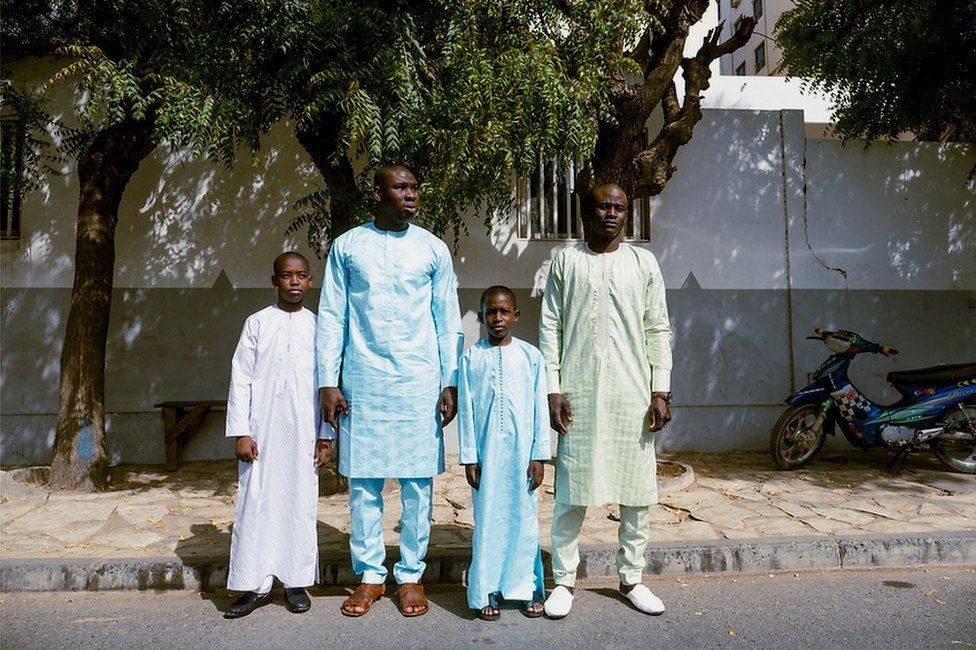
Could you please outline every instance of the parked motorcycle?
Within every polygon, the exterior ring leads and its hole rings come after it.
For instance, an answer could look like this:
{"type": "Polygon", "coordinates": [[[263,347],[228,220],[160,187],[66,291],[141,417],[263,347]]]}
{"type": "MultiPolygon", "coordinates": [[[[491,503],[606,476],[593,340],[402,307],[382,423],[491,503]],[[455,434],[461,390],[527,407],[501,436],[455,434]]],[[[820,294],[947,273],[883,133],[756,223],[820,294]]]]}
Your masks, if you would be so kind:
{"type": "Polygon", "coordinates": [[[835,426],[840,429],[851,444],[858,448],[884,447],[898,450],[903,464],[909,452],[926,444],[941,462],[955,471],[976,475],[976,363],[955,364],[888,373],[887,380],[901,393],[901,399],[888,406],[877,405],[861,394],[848,378],[848,367],[859,353],[877,353],[889,356],[897,354],[897,350],[874,343],[846,330],[829,331],[818,328],[810,339],[822,341],[832,353],[814,373],[812,383],[785,399],[790,406],[775,423],[770,440],[770,452],[781,469],[796,469],[811,460],[822,447],[828,434],[835,435],[835,426]]]}

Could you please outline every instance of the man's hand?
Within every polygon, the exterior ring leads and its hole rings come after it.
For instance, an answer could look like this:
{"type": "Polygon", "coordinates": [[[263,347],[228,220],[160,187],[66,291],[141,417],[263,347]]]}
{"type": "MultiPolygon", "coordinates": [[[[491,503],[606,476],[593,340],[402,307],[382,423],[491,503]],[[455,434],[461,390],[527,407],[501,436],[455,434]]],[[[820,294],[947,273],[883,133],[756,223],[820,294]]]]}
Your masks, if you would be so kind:
{"type": "Polygon", "coordinates": [[[235,449],[235,454],[238,460],[246,463],[250,463],[258,458],[258,449],[255,441],[249,436],[240,436],[236,438],[235,449]]]}
{"type": "Polygon", "coordinates": [[[443,388],[439,401],[439,411],[442,417],[442,426],[447,426],[455,417],[457,413],[457,388],[453,386],[443,388]]]}
{"type": "Polygon", "coordinates": [[[653,395],[651,404],[647,412],[648,426],[648,432],[654,432],[661,430],[671,420],[670,405],[664,396],[653,395]]]}
{"type": "Polygon", "coordinates": [[[347,414],[349,410],[348,405],[340,389],[336,387],[325,387],[320,390],[320,394],[322,418],[328,423],[337,431],[339,430],[339,418],[340,414],[347,414]]]}
{"type": "Polygon", "coordinates": [[[327,465],[331,456],[332,440],[320,439],[316,441],[315,450],[315,465],[317,468],[321,468],[327,465]]]}
{"type": "Polygon", "coordinates": [[[473,489],[478,490],[480,485],[480,476],[481,470],[479,464],[465,464],[465,476],[468,483],[473,489]]]}
{"type": "Polygon", "coordinates": [[[530,482],[530,490],[535,491],[542,483],[545,476],[545,468],[542,461],[534,460],[530,461],[527,473],[527,477],[530,482]]]}
{"type": "Polygon", "coordinates": [[[568,431],[568,426],[572,421],[572,416],[569,403],[561,393],[550,393],[548,396],[551,428],[555,430],[561,435],[565,435],[568,431]]]}

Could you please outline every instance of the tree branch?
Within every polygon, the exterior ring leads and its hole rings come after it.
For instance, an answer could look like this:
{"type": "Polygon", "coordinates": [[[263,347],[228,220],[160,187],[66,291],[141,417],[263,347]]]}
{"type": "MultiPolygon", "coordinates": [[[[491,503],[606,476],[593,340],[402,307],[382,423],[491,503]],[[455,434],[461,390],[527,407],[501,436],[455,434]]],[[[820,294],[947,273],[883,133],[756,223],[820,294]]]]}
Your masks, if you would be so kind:
{"type": "Polygon", "coordinates": [[[652,196],[660,193],[674,172],[673,161],[679,148],[691,140],[694,127],[701,119],[701,93],[708,88],[711,75],[710,65],[716,58],[734,51],[747,43],[755,27],[755,20],[750,17],[743,20],[734,34],[724,42],[719,43],[722,25],[710,30],[696,55],[681,61],[685,83],[684,104],[678,109],[677,95],[672,81],[662,99],[662,107],[665,117],[665,124],[653,142],[634,159],[636,182],[633,188],[633,196],[652,196]]]}

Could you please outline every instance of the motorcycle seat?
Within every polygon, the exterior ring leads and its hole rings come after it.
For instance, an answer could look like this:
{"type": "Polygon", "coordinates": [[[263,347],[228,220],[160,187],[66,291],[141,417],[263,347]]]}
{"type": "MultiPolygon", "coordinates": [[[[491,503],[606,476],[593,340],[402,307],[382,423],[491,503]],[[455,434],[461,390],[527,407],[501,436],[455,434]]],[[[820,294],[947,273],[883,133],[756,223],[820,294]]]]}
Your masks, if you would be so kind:
{"type": "Polygon", "coordinates": [[[942,365],[919,369],[889,372],[886,379],[891,383],[897,385],[923,386],[930,385],[946,385],[964,381],[968,379],[976,379],[976,362],[942,365]]]}

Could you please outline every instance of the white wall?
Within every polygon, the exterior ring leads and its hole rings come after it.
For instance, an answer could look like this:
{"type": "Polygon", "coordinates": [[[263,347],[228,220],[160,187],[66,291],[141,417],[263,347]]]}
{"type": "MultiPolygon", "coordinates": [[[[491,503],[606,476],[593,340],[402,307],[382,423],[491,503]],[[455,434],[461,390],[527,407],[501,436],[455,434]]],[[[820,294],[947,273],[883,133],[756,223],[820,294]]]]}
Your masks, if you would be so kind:
{"type": "MultiPolygon", "coordinates": [[[[823,357],[823,349],[803,339],[815,326],[844,326],[904,351],[900,358],[859,360],[853,375],[873,397],[886,398],[884,375],[890,369],[976,359],[976,230],[972,192],[964,182],[976,156],[971,147],[908,143],[869,148],[805,139],[805,119],[800,111],[710,109],[675,162],[677,172],[662,195],[652,200],[651,248],[661,261],[667,286],[675,342],[675,422],[658,437],[662,448],[714,450],[761,449],[784,398],[823,357]]],[[[141,167],[127,190],[120,214],[115,290],[108,348],[107,398],[113,460],[162,462],[162,425],[152,403],[168,399],[218,399],[225,396],[230,356],[244,316],[274,299],[269,283],[270,261],[281,249],[302,248],[303,235],[285,236],[293,202],[318,185],[308,161],[283,124],[272,132],[257,163],[243,158],[232,170],[178,160],[161,150],[141,167]]],[[[57,407],[58,358],[70,291],[77,187],[70,165],[66,175],[24,201],[23,240],[0,244],[0,282],[4,306],[0,347],[0,430],[4,463],[44,462],[49,458],[57,407]]],[[[474,220],[455,258],[468,343],[480,335],[474,316],[481,288],[496,282],[516,288],[524,315],[519,335],[534,341],[539,295],[552,254],[562,243],[518,240],[512,216],[504,216],[488,236],[474,220]]],[[[216,415],[187,449],[188,459],[231,455],[216,415]]],[[[706,99],[712,107],[740,99],[727,89],[706,99]]],[[[748,102],[771,101],[762,92],[748,102]]]]}

